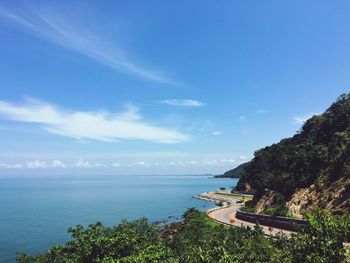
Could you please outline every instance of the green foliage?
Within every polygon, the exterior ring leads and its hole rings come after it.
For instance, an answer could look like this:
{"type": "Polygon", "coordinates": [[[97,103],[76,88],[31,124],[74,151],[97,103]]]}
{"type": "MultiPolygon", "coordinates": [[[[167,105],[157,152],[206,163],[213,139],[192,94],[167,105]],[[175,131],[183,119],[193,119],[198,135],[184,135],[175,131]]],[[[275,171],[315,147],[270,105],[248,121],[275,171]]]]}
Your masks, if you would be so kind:
{"type": "Polygon", "coordinates": [[[255,212],[255,208],[253,207],[248,206],[244,206],[240,208],[240,210],[245,212],[254,213],[255,212]]]}
{"type": "Polygon", "coordinates": [[[287,199],[294,193],[297,188],[307,187],[316,182],[317,186],[322,186],[317,179],[322,176],[322,183],[329,184],[342,177],[348,178],[350,173],[350,94],[344,94],[338,98],[324,114],[315,116],[306,121],[300,132],[295,135],[291,138],[282,140],[278,143],[262,149],[255,152],[254,158],[245,168],[245,172],[242,176],[237,186],[237,190],[244,190],[248,183],[256,192],[254,202],[256,203],[265,192],[266,188],[280,193],[287,199]]]}
{"type": "Polygon", "coordinates": [[[94,224],[85,229],[81,226],[68,229],[73,238],[64,245],[57,245],[51,248],[48,252],[34,256],[28,256],[21,252],[17,253],[17,261],[21,263],[73,263],[85,262],[108,263],[151,263],[155,262],[176,263],[209,263],[214,262],[229,263],[278,262],[295,263],[303,262],[310,263],[326,263],[345,262],[346,252],[343,245],[348,233],[348,218],[332,216],[328,213],[318,210],[307,216],[310,228],[289,238],[283,235],[278,235],[274,238],[264,235],[262,228],[258,226],[253,229],[249,228],[228,228],[217,224],[210,220],[205,213],[194,209],[189,209],[184,215],[184,222],[172,241],[161,241],[155,228],[144,219],[132,222],[124,222],[113,228],[104,227],[101,223],[94,224]]]}
{"type": "Polygon", "coordinates": [[[110,228],[104,226],[98,222],[85,229],[80,225],[75,228],[69,228],[68,232],[71,234],[72,238],[63,246],[55,246],[46,253],[35,256],[28,256],[21,252],[17,254],[17,261],[21,263],[40,263],[49,262],[56,263],[80,262],[84,263],[99,262],[172,262],[172,252],[162,243],[154,226],[148,224],[146,219],[144,218],[139,220],[131,222],[124,221],[116,227],[110,228]]]}
{"type": "Polygon", "coordinates": [[[288,215],[288,208],[283,204],[281,204],[276,206],[267,208],[264,212],[264,214],[268,215],[277,216],[284,216],[284,217],[288,215]]]}
{"type": "Polygon", "coordinates": [[[222,201],[217,202],[216,204],[219,206],[223,207],[225,203],[221,200],[222,201]]]}
{"type": "Polygon", "coordinates": [[[173,240],[170,245],[178,257],[180,262],[278,262],[273,260],[276,256],[284,253],[283,248],[274,245],[284,237],[279,237],[275,240],[269,237],[265,237],[260,226],[254,229],[238,228],[227,228],[221,225],[213,224],[206,215],[207,214],[194,210],[186,212],[184,224],[173,240]]]}
{"type": "Polygon", "coordinates": [[[312,214],[308,214],[306,217],[309,223],[309,228],[304,232],[293,237],[293,243],[292,252],[294,256],[293,258],[293,262],[304,262],[308,263],[310,262],[329,263],[344,262],[346,258],[346,252],[342,243],[346,241],[349,233],[349,221],[347,217],[331,216],[329,212],[321,211],[323,210],[316,209],[312,214]]]}

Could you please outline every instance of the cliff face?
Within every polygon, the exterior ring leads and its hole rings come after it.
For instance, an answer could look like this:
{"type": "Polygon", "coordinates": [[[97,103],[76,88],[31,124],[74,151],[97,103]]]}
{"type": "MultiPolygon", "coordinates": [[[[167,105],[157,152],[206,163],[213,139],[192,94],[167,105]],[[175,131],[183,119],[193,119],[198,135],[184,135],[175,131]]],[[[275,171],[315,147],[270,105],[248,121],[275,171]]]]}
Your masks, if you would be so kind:
{"type": "Polygon", "coordinates": [[[329,185],[321,185],[313,184],[307,188],[299,189],[295,192],[291,198],[286,204],[286,206],[291,214],[298,218],[301,218],[304,212],[310,212],[313,208],[317,207],[325,209],[330,211],[336,214],[350,214],[350,178],[342,178],[334,182],[329,185]]]}
{"type": "Polygon", "coordinates": [[[255,152],[253,160],[247,165],[237,186],[238,190],[246,190],[247,186],[251,187],[256,193],[253,203],[257,211],[262,213],[272,207],[282,207],[299,218],[304,211],[309,211],[316,206],[327,209],[335,213],[349,213],[350,181],[350,94],[344,94],[321,115],[314,116],[306,122],[300,131],[291,138],[284,139],[277,143],[255,152]],[[279,198],[273,198],[270,193],[274,193],[279,198]]]}
{"type": "Polygon", "coordinates": [[[274,206],[277,202],[278,204],[277,196],[276,192],[268,192],[261,197],[255,206],[255,213],[261,214],[262,212],[263,214],[269,207],[274,206]]]}
{"type": "MultiPolygon", "coordinates": [[[[287,209],[287,215],[289,215],[301,219],[304,213],[312,211],[316,207],[324,209],[336,214],[350,214],[350,178],[342,178],[328,185],[321,182],[317,182],[305,188],[297,189],[288,201],[283,203],[287,209]]],[[[277,192],[267,192],[257,202],[255,205],[255,213],[265,213],[270,208],[280,204],[277,192]]]]}

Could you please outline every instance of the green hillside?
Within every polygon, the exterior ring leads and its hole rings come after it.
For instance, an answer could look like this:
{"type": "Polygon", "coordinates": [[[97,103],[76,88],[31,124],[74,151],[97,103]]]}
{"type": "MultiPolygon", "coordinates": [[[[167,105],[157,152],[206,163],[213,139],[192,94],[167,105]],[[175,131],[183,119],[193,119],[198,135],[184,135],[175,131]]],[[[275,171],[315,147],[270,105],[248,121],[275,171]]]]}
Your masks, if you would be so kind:
{"type": "Polygon", "coordinates": [[[247,162],[240,165],[235,168],[228,171],[221,175],[216,175],[215,178],[241,178],[241,177],[245,170],[244,171],[245,167],[250,163],[248,162],[247,162]]]}
{"type": "MultiPolygon", "coordinates": [[[[317,205],[332,210],[339,212],[349,212],[350,181],[348,181],[350,173],[350,93],[340,96],[323,114],[314,116],[305,122],[300,131],[295,134],[292,138],[283,139],[279,143],[266,147],[255,152],[253,160],[245,167],[245,172],[237,185],[237,189],[244,190],[251,188],[256,191],[256,195],[252,204],[256,205],[262,197],[266,198],[267,193],[274,193],[274,197],[269,201],[271,205],[284,205],[293,198],[299,199],[295,195],[298,189],[307,189],[300,195],[308,194],[307,198],[314,198],[317,205]],[[325,194],[329,194],[328,199],[323,198],[325,194]],[[331,195],[332,191],[338,191],[338,193],[331,195]],[[332,205],[328,204],[332,200],[332,205]]],[[[311,201],[305,207],[312,205],[311,201]]]]}

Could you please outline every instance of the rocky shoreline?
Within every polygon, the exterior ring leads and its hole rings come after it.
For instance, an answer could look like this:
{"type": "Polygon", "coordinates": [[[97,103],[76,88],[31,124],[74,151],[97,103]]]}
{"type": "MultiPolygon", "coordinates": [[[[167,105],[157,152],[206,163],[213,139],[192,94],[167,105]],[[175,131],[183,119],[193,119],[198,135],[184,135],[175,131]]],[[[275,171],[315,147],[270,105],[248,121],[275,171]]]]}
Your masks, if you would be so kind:
{"type": "Polygon", "coordinates": [[[210,202],[217,203],[215,204],[227,203],[232,204],[230,203],[235,203],[235,200],[230,199],[232,198],[227,198],[223,196],[218,196],[214,194],[216,193],[209,192],[208,193],[204,193],[199,195],[194,196],[193,198],[210,202]]]}
{"type": "Polygon", "coordinates": [[[178,230],[182,227],[183,223],[183,221],[177,221],[179,222],[174,222],[163,226],[158,228],[157,230],[160,235],[161,239],[165,241],[171,241],[178,230]]]}
{"type": "MultiPolygon", "coordinates": [[[[215,204],[224,205],[228,205],[242,203],[242,201],[238,198],[234,196],[231,192],[231,190],[217,190],[219,191],[211,192],[207,192],[194,196],[193,198],[202,200],[210,202],[214,202],[215,204]]],[[[246,195],[246,196],[250,198],[250,196],[246,195]]]]}

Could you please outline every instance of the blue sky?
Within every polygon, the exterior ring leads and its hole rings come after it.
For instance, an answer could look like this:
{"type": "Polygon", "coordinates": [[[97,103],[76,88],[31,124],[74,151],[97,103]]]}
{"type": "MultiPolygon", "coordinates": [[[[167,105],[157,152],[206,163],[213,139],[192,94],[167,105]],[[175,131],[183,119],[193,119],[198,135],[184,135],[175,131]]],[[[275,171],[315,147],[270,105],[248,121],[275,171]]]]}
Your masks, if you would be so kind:
{"type": "Polygon", "coordinates": [[[322,112],[342,93],[349,91],[350,77],[350,1],[154,1],[14,1],[0,1],[0,174],[69,174],[73,173],[148,174],[220,173],[252,158],[254,151],[295,133],[307,117],[322,112]]]}

